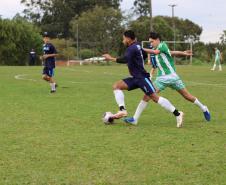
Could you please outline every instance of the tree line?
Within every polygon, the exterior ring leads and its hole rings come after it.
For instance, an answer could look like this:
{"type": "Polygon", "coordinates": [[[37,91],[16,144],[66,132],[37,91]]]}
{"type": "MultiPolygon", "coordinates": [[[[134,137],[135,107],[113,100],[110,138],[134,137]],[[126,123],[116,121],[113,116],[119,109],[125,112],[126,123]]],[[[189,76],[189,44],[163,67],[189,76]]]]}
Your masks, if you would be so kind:
{"type": "MultiPolygon", "coordinates": [[[[42,51],[42,40],[41,33],[47,31],[53,36],[53,41],[57,48],[62,59],[82,58],[86,58],[98,55],[104,52],[109,52],[119,56],[123,52],[124,48],[121,42],[122,33],[126,29],[132,29],[136,32],[138,41],[147,40],[150,29],[149,6],[149,0],[135,0],[133,9],[131,14],[125,15],[120,9],[120,4],[122,0],[20,0],[26,7],[22,15],[16,15],[12,20],[6,19],[0,19],[0,64],[5,65],[26,65],[28,60],[28,53],[33,47],[39,56],[42,51]]],[[[226,31],[223,32],[219,43],[207,44],[200,42],[200,36],[202,32],[202,27],[187,19],[182,19],[178,17],[157,16],[153,18],[153,27],[154,31],[159,32],[162,36],[163,40],[173,40],[174,32],[176,33],[176,40],[181,41],[186,41],[190,38],[194,38],[194,53],[196,58],[201,61],[208,62],[212,60],[214,53],[214,47],[219,47],[223,52],[226,44],[226,31]],[[174,31],[172,24],[174,20],[176,28],[174,31]]],[[[188,49],[186,45],[180,44],[176,49],[181,50],[188,49]]],[[[222,56],[226,56],[225,51],[222,56]]]]}

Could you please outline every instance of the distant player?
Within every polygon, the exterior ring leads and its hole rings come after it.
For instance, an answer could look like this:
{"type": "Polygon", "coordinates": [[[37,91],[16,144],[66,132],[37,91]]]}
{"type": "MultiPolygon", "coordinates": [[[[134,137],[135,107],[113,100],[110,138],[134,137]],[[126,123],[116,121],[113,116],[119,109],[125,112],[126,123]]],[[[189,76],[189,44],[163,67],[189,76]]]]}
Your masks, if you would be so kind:
{"type": "Polygon", "coordinates": [[[221,54],[218,48],[217,47],[213,49],[215,49],[215,59],[214,64],[211,70],[213,70],[213,72],[218,64],[219,67],[219,71],[222,71],[221,62],[221,54]]]}
{"type": "MultiPolygon", "coordinates": [[[[180,94],[187,100],[193,103],[199,107],[204,114],[205,119],[210,122],[211,117],[208,109],[207,106],[203,105],[199,100],[188,92],[184,84],[180,78],[177,74],[175,70],[174,61],[166,43],[161,41],[161,38],[159,34],[151,31],[150,35],[149,40],[152,45],[155,49],[144,49],[147,53],[151,53],[156,55],[156,59],[158,68],[158,74],[156,79],[154,83],[156,88],[157,93],[158,93],[168,87],[175,90],[180,94]]],[[[136,111],[133,117],[127,118],[126,117],[125,122],[133,124],[137,124],[140,116],[143,111],[146,107],[147,105],[147,101],[142,100],[138,106],[136,111]]],[[[145,98],[148,100],[148,97],[145,98]]]]}
{"type": "Polygon", "coordinates": [[[29,64],[30,66],[34,66],[35,64],[36,57],[36,53],[34,49],[32,49],[29,54],[29,64]]]}
{"type": "Polygon", "coordinates": [[[48,33],[46,31],[43,36],[44,45],[43,46],[43,53],[44,53],[42,57],[41,58],[43,61],[44,68],[43,69],[43,74],[42,78],[46,81],[49,82],[51,89],[50,93],[55,93],[56,91],[56,84],[53,78],[54,74],[55,64],[55,57],[57,56],[57,52],[54,46],[50,42],[50,37],[48,33]]]}
{"type": "Polygon", "coordinates": [[[156,94],[155,89],[150,79],[149,80],[150,75],[146,71],[144,68],[144,60],[147,56],[147,55],[136,41],[136,38],[134,32],[130,30],[124,32],[123,39],[123,43],[127,48],[124,57],[120,58],[115,58],[107,54],[103,55],[106,60],[110,60],[119,63],[126,63],[128,67],[131,77],[126,78],[122,80],[118,81],[113,85],[113,89],[116,101],[119,107],[119,111],[113,115],[112,119],[117,119],[128,116],[125,105],[124,96],[123,90],[133,90],[139,88],[145,93],[144,100],[142,100],[146,102],[150,100],[150,99],[161,106],[165,109],[174,114],[176,118],[177,122],[177,127],[181,127],[183,122],[183,112],[179,112],[166,98],[160,97],[156,94]]]}

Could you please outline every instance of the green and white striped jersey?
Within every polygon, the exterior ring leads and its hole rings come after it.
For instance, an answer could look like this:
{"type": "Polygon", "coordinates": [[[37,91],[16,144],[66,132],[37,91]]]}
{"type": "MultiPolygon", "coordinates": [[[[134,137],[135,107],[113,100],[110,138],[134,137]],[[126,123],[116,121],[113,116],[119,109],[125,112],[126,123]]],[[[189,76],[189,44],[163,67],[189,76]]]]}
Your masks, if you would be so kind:
{"type": "Polygon", "coordinates": [[[175,68],[174,61],[172,57],[169,49],[166,43],[165,42],[161,42],[156,49],[157,50],[161,51],[160,52],[157,56],[156,54],[156,60],[158,68],[158,72],[157,77],[159,77],[165,75],[169,75],[175,73],[176,69],[175,68]]]}
{"type": "Polygon", "coordinates": [[[221,57],[220,51],[217,49],[216,48],[215,55],[215,60],[220,60],[220,55],[221,57]]]}

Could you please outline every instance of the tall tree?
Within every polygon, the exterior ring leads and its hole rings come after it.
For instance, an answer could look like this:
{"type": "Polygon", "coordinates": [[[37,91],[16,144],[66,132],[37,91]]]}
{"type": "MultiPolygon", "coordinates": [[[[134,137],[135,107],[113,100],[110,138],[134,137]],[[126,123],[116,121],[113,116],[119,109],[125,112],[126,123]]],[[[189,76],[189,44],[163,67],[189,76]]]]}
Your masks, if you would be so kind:
{"type": "Polygon", "coordinates": [[[121,35],[123,31],[122,23],[123,17],[120,11],[120,10],[115,9],[111,8],[106,8],[96,6],[95,8],[86,12],[82,13],[80,17],[79,18],[75,17],[71,22],[71,33],[75,36],[77,32],[77,26],[79,26],[79,38],[84,44],[86,43],[88,48],[90,47],[93,49],[101,51],[99,52],[109,51],[109,50],[114,48],[114,49],[118,48],[119,44],[121,41],[121,35]]]}
{"type": "Polygon", "coordinates": [[[134,3],[136,13],[141,16],[148,16],[150,14],[149,10],[150,4],[149,6],[150,0],[135,0],[134,3]]]}
{"type": "MultiPolygon", "coordinates": [[[[202,28],[193,22],[189,20],[185,19],[186,20],[175,17],[176,27],[176,40],[186,40],[189,36],[193,35],[196,40],[199,40],[199,36],[200,36],[202,32],[202,28]]],[[[173,34],[172,19],[171,17],[163,16],[157,16],[153,18],[154,20],[154,26],[153,24],[154,31],[158,32],[162,35],[162,39],[165,40],[172,40],[173,38],[173,34]]],[[[148,35],[150,28],[149,30],[150,25],[149,27],[150,22],[149,17],[145,16],[140,16],[137,20],[130,22],[130,28],[135,30],[137,34],[139,40],[147,40],[148,35]]]]}
{"type": "Polygon", "coordinates": [[[1,40],[0,49],[0,63],[3,65],[26,65],[28,61],[28,59],[29,53],[32,48],[35,49],[36,53],[39,54],[41,53],[42,42],[42,38],[39,34],[39,30],[33,25],[17,17],[16,19],[10,20],[4,20],[0,19],[0,42],[1,40]]]}
{"type": "Polygon", "coordinates": [[[96,6],[119,8],[119,7],[121,0],[21,0],[21,3],[25,5],[27,7],[24,11],[26,17],[31,20],[37,24],[41,26],[42,30],[48,30],[56,35],[60,33],[61,33],[65,36],[69,36],[69,23],[72,19],[73,17],[81,15],[82,12],[86,11],[95,7],[96,6]]]}

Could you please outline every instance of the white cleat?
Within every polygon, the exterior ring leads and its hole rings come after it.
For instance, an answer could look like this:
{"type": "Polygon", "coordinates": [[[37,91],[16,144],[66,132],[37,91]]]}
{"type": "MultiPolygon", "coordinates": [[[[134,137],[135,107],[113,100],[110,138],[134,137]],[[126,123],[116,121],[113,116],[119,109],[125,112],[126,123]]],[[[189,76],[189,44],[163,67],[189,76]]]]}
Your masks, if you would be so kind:
{"type": "Polygon", "coordinates": [[[119,119],[127,116],[128,114],[126,110],[122,110],[124,111],[119,111],[111,117],[114,119],[119,119]]]}
{"type": "Polygon", "coordinates": [[[184,113],[180,111],[179,110],[180,115],[176,117],[177,124],[177,128],[181,128],[183,125],[183,121],[184,113]]]}

